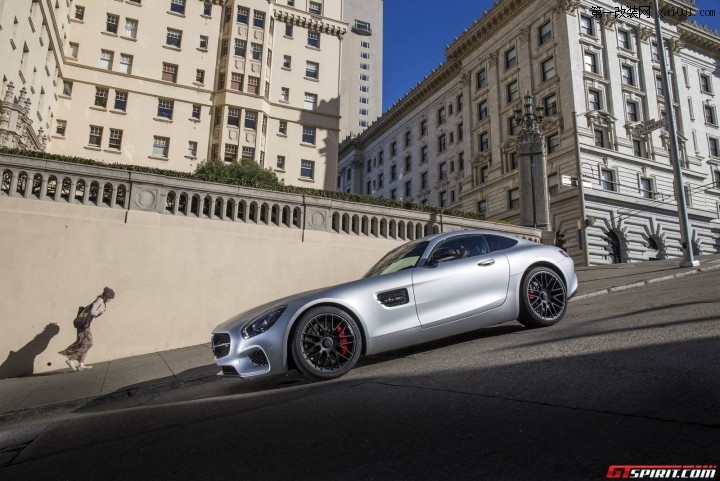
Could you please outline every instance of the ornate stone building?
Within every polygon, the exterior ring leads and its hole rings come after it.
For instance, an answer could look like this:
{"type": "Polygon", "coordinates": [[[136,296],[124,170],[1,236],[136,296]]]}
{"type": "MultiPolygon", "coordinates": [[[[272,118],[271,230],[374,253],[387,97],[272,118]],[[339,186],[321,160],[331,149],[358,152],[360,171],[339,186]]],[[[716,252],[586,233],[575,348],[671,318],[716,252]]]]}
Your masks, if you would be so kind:
{"type": "MultiPolygon", "coordinates": [[[[513,110],[522,106],[524,95],[530,91],[545,114],[540,126],[547,150],[547,184],[550,197],[550,221],[556,244],[565,248],[579,265],[626,262],[682,255],[672,168],[668,151],[668,134],[661,128],[650,130],[650,123],[664,117],[666,109],[653,19],[645,15],[621,15],[633,2],[501,0],[446,48],[446,59],[360,136],[345,139],[339,148],[338,189],[415,202],[482,212],[489,219],[519,223],[521,194],[518,173],[517,126],[513,121],[513,110]]],[[[697,10],[693,3],[671,0],[661,2],[661,9],[675,8],[675,15],[662,18],[680,148],[694,254],[720,252],[720,129],[716,96],[720,89],[720,35],[686,20],[697,10]]]]}

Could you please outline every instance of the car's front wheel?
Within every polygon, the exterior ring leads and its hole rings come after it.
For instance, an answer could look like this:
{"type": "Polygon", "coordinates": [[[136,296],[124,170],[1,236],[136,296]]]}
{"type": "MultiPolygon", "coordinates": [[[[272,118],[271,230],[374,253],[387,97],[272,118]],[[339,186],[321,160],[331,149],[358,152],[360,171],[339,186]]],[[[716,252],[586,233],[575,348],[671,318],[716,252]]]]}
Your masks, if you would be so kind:
{"type": "Polygon", "coordinates": [[[359,359],[362,348],[362,340],[358,326],[354,319],[344,311],[338,308],[330,306],[321,306],[309,310],[298,321],[292,335],[291,353],[297,369],[304,376],[321,380],[328,380],[337,378],[345,374],[353,368],[359,359]]]}
{"type": "Polygon", "coordinates": [[[567,304],[567,293],[565,284],[560,276],[550,268],[540,266],[529,270],[523,278],[520,290],[520,314],[518,318],[519,322],[528,327],[543,327],[550,326],[559,322],[566,312],[567,304]]]}

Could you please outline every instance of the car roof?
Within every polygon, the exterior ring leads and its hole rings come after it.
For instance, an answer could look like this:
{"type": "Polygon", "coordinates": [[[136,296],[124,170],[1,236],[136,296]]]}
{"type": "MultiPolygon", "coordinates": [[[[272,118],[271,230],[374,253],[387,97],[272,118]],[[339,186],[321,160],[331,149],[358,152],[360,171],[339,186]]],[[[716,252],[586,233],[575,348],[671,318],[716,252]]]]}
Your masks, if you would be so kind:
{"type": "Polygon", "coordinates": [[[499,235],[512,238],[519,240],[527,240],[517,234],[486,229],[466,229],[462,230],[459,230],[429,235],[417,240],[420,241],[438,241],[447,238],[463,235],[481,234],[486,235],[499,235]]]}

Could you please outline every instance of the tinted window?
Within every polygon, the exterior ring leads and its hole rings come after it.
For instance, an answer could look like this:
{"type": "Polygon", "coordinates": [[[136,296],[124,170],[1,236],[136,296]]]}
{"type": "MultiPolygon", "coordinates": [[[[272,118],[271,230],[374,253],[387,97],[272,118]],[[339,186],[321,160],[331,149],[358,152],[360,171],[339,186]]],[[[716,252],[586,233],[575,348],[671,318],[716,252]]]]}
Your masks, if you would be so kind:
{"type": "Polygon", "coordinates": [[[508,249],[513,247],[519,242],[515,239],[497,235],[488,234],[484,236],[489,246],[491,252],[508,249]]]}
{"type": "Polygon", "coordinates": [[[411,242],[400,246],[388,253],[365,274],[365,278],[387,274],[414,267],[428,246],[427,240],[421,242],[411,242]]]}
{"type": "Polygon", "coordinates": [[[491,252],[483,236],[479,235],[464,235],[450,238],[438,244],[434,250],[433,254],[440,249],[449,248],[457,252],[459,258],[473,257],[491,252]]]}

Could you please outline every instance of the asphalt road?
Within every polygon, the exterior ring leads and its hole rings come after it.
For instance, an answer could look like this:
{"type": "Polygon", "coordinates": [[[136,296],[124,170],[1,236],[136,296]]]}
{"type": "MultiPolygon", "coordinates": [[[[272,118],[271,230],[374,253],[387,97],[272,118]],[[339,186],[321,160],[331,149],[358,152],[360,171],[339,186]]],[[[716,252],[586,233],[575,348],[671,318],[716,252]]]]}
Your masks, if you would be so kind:
{"type": "Polygon", "coordinates": [[[718,464],[720,460],[720,322],[720,270],[574,302],[563,322],[549,329],[530,330],[511,323],[443,341],[365,359],[348,375],[334,382],[308,383],[295,374],[256,382],[219,380],[180,390],[96,403],[75,412],[0,428],[0,480],[144,480],[210,479],[215,480],[383,480],[387,479],[576,480],[604,479],[610,465],[718,464]]]}

